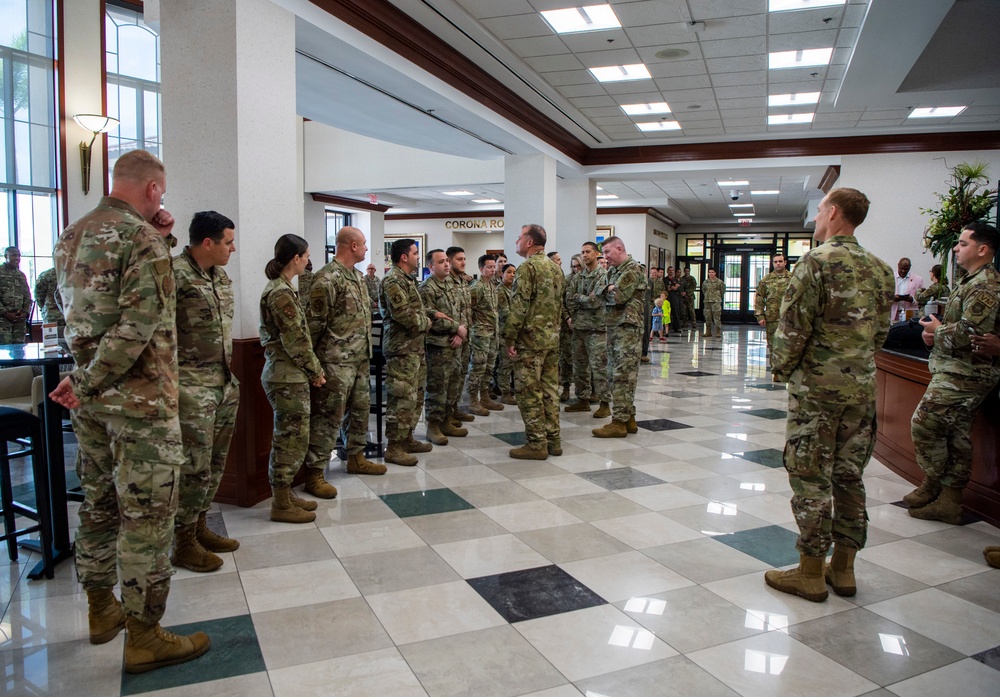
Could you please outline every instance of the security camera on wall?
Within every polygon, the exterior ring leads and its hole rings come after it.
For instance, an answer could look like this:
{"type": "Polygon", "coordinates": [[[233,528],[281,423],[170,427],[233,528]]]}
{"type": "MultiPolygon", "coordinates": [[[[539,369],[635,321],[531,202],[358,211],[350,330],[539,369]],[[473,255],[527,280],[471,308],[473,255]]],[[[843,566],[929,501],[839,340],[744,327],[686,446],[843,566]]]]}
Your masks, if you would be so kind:
{"type": "Polygon", "coordinates": [[[734,189],[730,191],[730,196],[733,201],[735,201],[739,199],[741,195],[742,191],[741,193],[739,190],[734,189]]]}

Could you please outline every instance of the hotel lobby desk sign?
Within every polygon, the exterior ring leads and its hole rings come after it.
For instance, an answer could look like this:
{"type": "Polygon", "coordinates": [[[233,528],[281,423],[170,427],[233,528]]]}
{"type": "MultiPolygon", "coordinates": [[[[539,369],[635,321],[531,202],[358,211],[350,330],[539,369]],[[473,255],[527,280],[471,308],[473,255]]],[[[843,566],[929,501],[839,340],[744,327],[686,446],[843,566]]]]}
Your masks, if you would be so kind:
{"type": "Polygon", "coordinates": [[[504,219],[500,218],[470,218],[464,219],[446,220],[444,226],[446,230],[457,232],[482,232],[486,233],[495,232],[502,232],[504,228],[504,219]]]}

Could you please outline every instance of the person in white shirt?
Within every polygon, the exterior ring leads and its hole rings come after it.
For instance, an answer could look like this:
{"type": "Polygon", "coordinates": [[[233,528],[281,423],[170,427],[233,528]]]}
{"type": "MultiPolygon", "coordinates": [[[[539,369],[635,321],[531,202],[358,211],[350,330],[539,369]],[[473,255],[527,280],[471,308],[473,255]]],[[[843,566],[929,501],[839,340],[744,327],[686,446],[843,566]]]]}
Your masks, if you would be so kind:
{"type": "Polygon", "coordinates": [[[895,277],[895,292],[894,301],[891,307],[891,321],[895,323],[906,319],[906,310],[918,311],[918,305],[916,301],[916,293],[924,287],[924,281],[920,276],[910,273],[911,265],[910,259],[904,257],[899,260],[895,277]]]}

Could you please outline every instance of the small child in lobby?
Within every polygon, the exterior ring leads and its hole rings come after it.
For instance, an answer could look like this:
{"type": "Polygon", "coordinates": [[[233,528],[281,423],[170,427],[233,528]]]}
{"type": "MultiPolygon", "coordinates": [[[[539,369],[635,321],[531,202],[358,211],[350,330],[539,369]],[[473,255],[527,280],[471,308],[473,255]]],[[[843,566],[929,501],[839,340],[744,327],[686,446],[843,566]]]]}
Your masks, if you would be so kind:
{"type": "Polygon", "coordinates": [[[658,336],[661,342],[666,341],[664,331],[669,329],[669,317],[670,305],[664,294],[654,300],[654,306],[651,312],[652,321],[650,339],[651,341],[658,336]]]}
{"type": "Polygon", "coordinates": [[[662,292],[660,298],[662,301],[662,329],[660,335],[660,342],[666,342],[669,332],[671,320],[671,316],[672,308],[671,304],[667,298],[667,292],[662,292]]]}

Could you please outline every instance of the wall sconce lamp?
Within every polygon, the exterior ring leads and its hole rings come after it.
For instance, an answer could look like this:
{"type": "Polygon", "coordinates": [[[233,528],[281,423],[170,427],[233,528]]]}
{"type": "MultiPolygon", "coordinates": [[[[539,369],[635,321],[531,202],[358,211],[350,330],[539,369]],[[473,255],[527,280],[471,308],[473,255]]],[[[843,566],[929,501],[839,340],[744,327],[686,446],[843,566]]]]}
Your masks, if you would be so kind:
{"type": "Polygon", "coordinates": [[[90,187],[91,155],[93,143],[98,135],[118,126],[119,121],[114,118],[97,114],[77,114],[72,117],[76,123],[86,130],[92,132],[93,136],[89,144],[84,141],[80,142],[81,164],[83,191],[85,195],[89,193],[90,187]]]}

